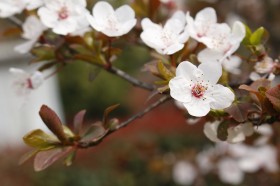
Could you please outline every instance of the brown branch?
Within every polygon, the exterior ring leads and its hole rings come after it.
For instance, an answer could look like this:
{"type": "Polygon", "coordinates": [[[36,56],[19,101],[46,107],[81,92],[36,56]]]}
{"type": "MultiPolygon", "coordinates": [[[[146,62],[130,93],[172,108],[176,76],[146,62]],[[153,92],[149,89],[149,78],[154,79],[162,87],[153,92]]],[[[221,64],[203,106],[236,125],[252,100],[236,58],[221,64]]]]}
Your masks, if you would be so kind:
{"type": "Polygon", "coordinates": [[[135,120],[140,118],[151,111],[159,106],[170,99],[172,97],[168,96],[164,96],[154,103],[150,105],[142,111],[132,116],[128,119],[125,121],[121,123],[113,129],[112,129],[108,132],[100,139],[96,141],[79,142],[77,146],[79,148],[88,148],[97,145],[103,141],[103,139],[110,135],[112,133],[119,130],[120,129],[127,126],[133,122],[135,120]]]}

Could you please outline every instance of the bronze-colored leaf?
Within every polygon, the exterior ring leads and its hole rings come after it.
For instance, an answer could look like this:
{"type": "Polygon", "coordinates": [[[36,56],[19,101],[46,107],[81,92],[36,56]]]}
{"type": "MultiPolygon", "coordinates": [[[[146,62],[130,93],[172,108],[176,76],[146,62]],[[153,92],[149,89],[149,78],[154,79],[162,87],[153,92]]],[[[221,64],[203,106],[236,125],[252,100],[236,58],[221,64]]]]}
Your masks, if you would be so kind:
{"type": "Polygon", "coordinates": [[[250,103],[234,103],[229,107],[224,110],[229,114],[238,122],[245,122],[247,119],[248,112],[252,106],[250,103]]]}
{"type": "Polygon", "coordinates": [[[272,104],[275,110],[278,110],[276,111],[280,112],[280,85],[278,85],[266,91],[265,96],[266,94],[266,96],[272,104]]]}
{"type": "Polygon", "coordinates": [[[93,124],[91,124],[82,136],[82,141],[96,141],[103,137],[107,132],[108,130],[105,129],[102,123],[102,122],[98,121],[100,122],[97,122],[93,124]]]}
{"type": "Polygon", "coordinates": [[[108,121],[109,118],[108,117],[110,113],[118,107],[119,107],[120,104],[117,104],[113,105],[105,109],[103,116],[103,122],[102,120],[105,129],[108,129],[110,127],[108,121]]]}
{"type": "Polygon", "coordinates": [[[73,123],[74,123],[74,133],[76,134],[80,134],[82,130],[84,119],[85,113],[86,115],[86,110],[82,110],[75,115],[73,123]]]}

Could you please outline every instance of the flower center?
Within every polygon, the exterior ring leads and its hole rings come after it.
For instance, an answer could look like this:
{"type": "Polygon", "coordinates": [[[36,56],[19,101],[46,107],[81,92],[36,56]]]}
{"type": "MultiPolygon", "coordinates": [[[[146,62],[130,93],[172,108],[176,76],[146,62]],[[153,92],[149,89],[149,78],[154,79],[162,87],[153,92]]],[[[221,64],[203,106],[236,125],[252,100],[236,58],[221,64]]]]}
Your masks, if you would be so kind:
{"type": "Polygon", "coordinates": [[[60,20],[63,20],[68,18],[69,17],[69,13],[67,7],[62,7],[58,13],[58,16],[60,20]]]}
{"type": "Polygon", "coordinates": [[[204,94],[207,89],[208,88],[200,84],[195,84],[192,88],[191,92],[193,96],[197,98],[201,98],[204,94]]]}

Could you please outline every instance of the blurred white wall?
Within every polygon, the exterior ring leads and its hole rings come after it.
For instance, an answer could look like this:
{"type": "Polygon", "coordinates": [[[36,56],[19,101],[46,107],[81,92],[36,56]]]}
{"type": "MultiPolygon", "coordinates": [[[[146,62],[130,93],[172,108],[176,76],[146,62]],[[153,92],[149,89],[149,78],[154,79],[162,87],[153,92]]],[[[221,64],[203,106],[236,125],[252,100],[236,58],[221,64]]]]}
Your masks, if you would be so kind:
{"type": "MultiPolygon", "coordinates": [[[[9,67],[22,68],[28,72],[32,72],[39,66],[33,65],[27,65],[31,56],[18,54],[13,49],[20,41],[0,41],[0,150],[9,147],[13,148],[23,145],[22,138],[29,131],[40,128],[48,132],[40,118],[38,113],[42,104],[46,104],[57,112],[59,116],[63,118],[62,108],[59,96],[59,91],[56,77],[49,78],[42,86],[32,92],[29,96],[21,97],[16,94],[12,85],[14,77],[9,71],[9,67]]],[[[47,73],[44,73],[45,76],[51,73],[51,70],[47,73]]]]}

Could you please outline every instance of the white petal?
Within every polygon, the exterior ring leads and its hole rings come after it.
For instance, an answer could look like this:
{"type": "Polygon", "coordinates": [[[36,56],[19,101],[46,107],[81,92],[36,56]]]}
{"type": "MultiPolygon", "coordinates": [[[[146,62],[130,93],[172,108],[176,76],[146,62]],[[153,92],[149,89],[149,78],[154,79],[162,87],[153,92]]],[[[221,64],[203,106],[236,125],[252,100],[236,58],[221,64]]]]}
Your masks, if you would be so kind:
{"type": "Polygon", "coordinates": [[[193,116],[200,117],[204,116],[208,114],[210,110],[210,106],[209,102],[202,99],[198,99],[194,98],[189,102],[185,103],[183,103],[186,108],[187,109],[189,114],[193,116]]]}
{"type": "Polygon", "coordinates": [[[193,165],[186,161],[180,161],[176,163],[173,168],[173,178],[175,182],[181,185],[191,185],[193,183],[197,176],[197,171],[193,165]]]}
{"type": "Polygon", "coordinates": [[[115,12],[117,20],[122,23],[123,23],[130,20],[135,18],[135,13],[133,9],[129,6],[128,5],[124,5],[122,6],[117,9],[116,10],[115,12]]]}
{"type": "Polygon", "coordinates": [[[230,143],[237,143],[241,142],[245,140],[245,134],[241,131],[239,130],[235,127],[232,127],[228,128],[228,136],[227,141],[230,143]]]}
{"type": "Polygon", "coordinates": [[[185,45],[178,43],[176,43],[172,45],[165,49],[164,48],[164,52],[163,53],[167,55],[171,55],[181,50],[184,46],[185,45]]]}
{"type": "Polygon", "coordinates": [[[221,64],[217,63],[203,63],[198,66],[198,70],[199,68],[203,73],[204,80],[208,81],[211,84],[216,84],[221,76],[222,74],[222,68],[221,64]]]}
{"type": "Polygon", "coordinates": [[[86,14],[86,17],[91,26],[97,31],[101,31],[102,29],[102,28],[96,21],[94,17],[88,14],[86,14]]]}
{"type": "Polygon", "coordinates": [[[233,26],[232,30],[232,34],[231,39],[235,41],[236,42],[240,43],[242,41],[246,34],[246,30],[244,24],[239,21],[236,21],[233,26]]]}
{"type": "Polygon", "coordinates": [[[220,126],[220,121],[216,121],[212,123],[210,122],[205,123],[203,131],[206,137],[212,141],[215,142],[219,142],[222,140],[218,139],[217,135],[217,131],[219,124],[220,126]]]}
{"type": "Polygon", "coordinates": [[[120,36],[128,33],[136,24],[137,20],[136,19],[132,19],[122,24],[122,26],[120,34],[116,35],[119,36],[120,36]]]}
{"type": "Polygon", "coordinates": [[[197,67],[188,61],[184,61],[180,63],[177,67],[176,72],[176,76],[181,76],[185,78],[186,80],[190,81],[194,79],[195,79],[193,72],[197,70],[197,67]]]}
{"type": "Polygon", "coordinates": [[[41,7],[38,11],[38,16],[39,14],[40,19],[44,25],[50,28],[54,27],[57,24],[58,18],[53,11],[50,10],[45,7],[41,7]]]}
{"type": "Polygon", "coordinates": [[[29,52],[35,43],[36,43],[37,39],[35,40],[31,40],[19,45],[18,45],[14,48],[15,50],[16,51],[22,54],[25,54],[29,52]]]}
{"type": "Polygon", "coordinates": [[[164,30],[167,30],[174,34],[178,34],[182,32],[184,30],[184,26],[186,26],[181,22],[179,21],[181,20],[175,19],[171,19],[167,20],[167,21],[164,27],[164,30]]]}
{"type": "Polygon", "coordinates": [[[44,80],[43,74],[41,72],[37,71],[35,72],[34,73],[30,78],[33,90],[34,89],[35,89],[42,85],[44,80]]]}
{"type": "Polygon", "coordinates": [[[142,29],[144,30],[148,29],[155,30],[162,30],[162,27],[157,24],[153,23],[149,18],[144,18],[141,22],[142,29]]]}
{"type": "Polygon", "coordinates": [[[217,22],[217,20],[216,11],[212,8],[210,7],[206,7],[208,8],[205,8],[200,11],[196,14],[195,21],[200,23],[207,24],[213,24],[217,22]]]}
{"type": "Polygon", "coordinates": [[[199,62],[203,63],[212,62],[220,62],[220,61],[223,57],[223,53],[221,52],[215,51],[208,48],[206,48],[199,52],[199,53],[197,57],[199,62]]]}
{"type": "Polygon", "coordinates": [[[181,102],[189,102],[191,99],[191,90],[189,86],[189,82],[182,77],[175,77],[169,81],[170,93],[171,97],[172,97],[178,101],[181,102]]]}
{"type": "Polygon", "coordinates": [[[235,95],[233,93],[230,89],[221,85],[217,84],[218,85],[213,85],[215,86],[208,91],[210,92],[206,91],[205,96],[209,96],[210,97],[212,101],[210,103],[210,107],[213,109],[222,109],[226,108],[230,106],[234,100],[235,95]]]}
{"type": "Polygon", "coordinates": [[[107,17],[112,15],[114,14],[114,10],[112,6],[107,2],[103,1],[99,1],[101,2],[97,2],[93,8],[92,12],[93,14],[93,16],[97,21],[100,20],[100,22],[107,18],[107,17]]]}
{"type": "Polygon", "coordinates": [[[222,64],[225,70],[233,74],[237,74],[237,75],[241,73],[241,69],[240,71],[239,66],[240,66],[242,61],[240,57],[236,56],[231,56],[227,58],[222,62],[222,64]]]}
{"type": "Polygon", "coordinates": [[[249,76],[249,78],[253,81],[254,81],[258,80],[262,78],[259,74],[255,72],[251,72],[249,76]]]}

